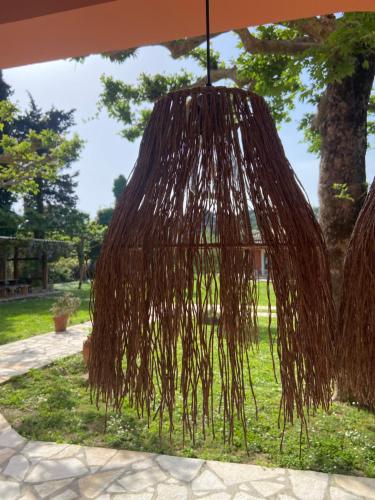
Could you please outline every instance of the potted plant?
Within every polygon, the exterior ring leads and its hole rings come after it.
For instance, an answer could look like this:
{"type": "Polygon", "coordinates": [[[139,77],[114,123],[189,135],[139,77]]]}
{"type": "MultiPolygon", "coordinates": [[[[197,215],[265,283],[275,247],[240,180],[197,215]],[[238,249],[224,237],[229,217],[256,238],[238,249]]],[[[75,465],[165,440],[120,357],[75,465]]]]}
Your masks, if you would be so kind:
{"type": "Polygon", "coordinates": [[[63,296],[59,297],[57,301],[53,305],[50,310],[52,312],[55,325],[55,333],[66,331],[70,316],[76,312],[79,307],[81,302],[79,298],[70,293],[65,293],[63,296]]]}

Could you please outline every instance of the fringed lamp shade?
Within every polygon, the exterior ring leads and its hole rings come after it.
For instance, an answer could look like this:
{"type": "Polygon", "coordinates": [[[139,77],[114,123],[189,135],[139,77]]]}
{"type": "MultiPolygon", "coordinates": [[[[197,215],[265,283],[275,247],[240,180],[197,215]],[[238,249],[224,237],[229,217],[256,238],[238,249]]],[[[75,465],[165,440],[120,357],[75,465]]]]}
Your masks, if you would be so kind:
{"type": "Polygon", "coordinates": [[[341,305],[337,344],[339,348],[338,352],[339,380],[339,390],[347,396],[353,397],[356,402],[363,406],[375,409],[375,179],[357,221],[350,242],[345,262],[342,301],[341,305]]]}
{"type": "Polygon", "coordinates": [[[89,380],[97,398],[120,408],[125,397],[147,418],[157,413],[161,427],[166,420],[172,429],[177,394],[181,393],[183,427],[193,438],[198,424],[204,428],[212,423],[214,411],[223,414],[225,439],[232,439],[235,419],[240,419],[246,432],[245,400],[254,395],[251,374],[251,345],[257,343],[259,286],[255,264],[252,209],[267,253],[277,308],[277,342],[282,390],[281,411],[285,421],[292,421],[295,414],[304,420],[307,409],[329,405],[331,393],[333,310],[326,252],[319,227],[288,163],[267,106],[260,96],[237,89],[207,87],[174,92],[157,101],[141,143],[139,157],[129,184],[115,210],[97,266],[93,290],[93,319],[92,354],[89,367],[89,380]],[[213,392],[214,383],[220,388],[218,398],[213,392]]]}

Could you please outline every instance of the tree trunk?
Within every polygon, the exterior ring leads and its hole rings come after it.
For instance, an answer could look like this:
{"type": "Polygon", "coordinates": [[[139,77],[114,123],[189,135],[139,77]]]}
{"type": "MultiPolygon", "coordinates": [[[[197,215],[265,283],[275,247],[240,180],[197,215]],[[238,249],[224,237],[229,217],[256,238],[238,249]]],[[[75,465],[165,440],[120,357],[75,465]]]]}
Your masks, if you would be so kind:
{"type": "MultiPolygon", "coordinates": [[[[365,159],[367,147],[367,116],[369,100],[375,73],[375,57],[369,61],[369,68],[364,67],[363,60],[358,60],[354,74],[340,82],[336,82],[329,85],[319,105],[318,112],[318,123],[322,141],[319,186],[320,210],[320,222],[325,238],[329,255],[334,300],[337,312],[339,309],[342,291],[344,260],[350,237],[367,192],[365,159]]],[[[349,395],[344,387],[337,387],[336,398],[344,402],[354,395],[349,395]]]]}
{"type": "Polygon", "coordinates": [[[341,298],[344,259],[350,237],[356,220],[365,198],[367,192],[365,158],[367,147],[367,115],[369,100],[375,73],[375,56],[368,63],[368,68],[363,64],[363,60],[358,59],[354,74],[340,82],[335,82],[328,85],[326,92],[319,105],[318,114],[319,129],[322,139],[319,186],[320,210],[320,222],[325,238],[329,254],[334,300],[338,311],[341,298]]]}

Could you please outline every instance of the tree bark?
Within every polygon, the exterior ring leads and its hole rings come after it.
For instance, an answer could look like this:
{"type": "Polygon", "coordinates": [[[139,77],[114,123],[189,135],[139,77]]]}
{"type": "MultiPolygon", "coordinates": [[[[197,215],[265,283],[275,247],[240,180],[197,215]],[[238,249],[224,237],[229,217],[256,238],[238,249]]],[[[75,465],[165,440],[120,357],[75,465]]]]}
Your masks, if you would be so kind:
{"type": "MultiPolygon", "coordinates": [[[[318,125],[322,140],[321,153],[319,187],[320,209],[320,222],[325,238],[329,254],[334,303],[338,314],[342,295],[343,273],[344,261],[350,237],[367,192],[365,159],[367,147],[367,115],[370,95],[374,79],[375,69],[375,57],[373,57],[367,69],[363,64],[363,60],[358,59],[354,74],[340,82],[336,82],[329,85],[319,105],[318,112],[318,125]],[[335,189],[335,185],[342,185],[340,197],[340,189],[335,189]]],[[[346,401],[355,399],[355,395],[349,393],[345,387],[336,387],[335,399],[346,401]]]]}
{"type": "Polygon", "coordinates": [[[365,160],[367,145],[367,115],[370,95],[374,79],[375,69],[375,56],[368,60],[368,65],[363,63],[363,59],[358,58],[354,74],[340,82],[330,83],[318,107],[318,126],[322,140],[321,153],[319,187],[320,211],[320,221],[327,245],[329,256],[334,299],[337,311],[341,300],[344,258],[353,228],[367,192],[365,160]],[[340,189],[334,187],[341,184],[344,195],[340,195],[340,189]]]}

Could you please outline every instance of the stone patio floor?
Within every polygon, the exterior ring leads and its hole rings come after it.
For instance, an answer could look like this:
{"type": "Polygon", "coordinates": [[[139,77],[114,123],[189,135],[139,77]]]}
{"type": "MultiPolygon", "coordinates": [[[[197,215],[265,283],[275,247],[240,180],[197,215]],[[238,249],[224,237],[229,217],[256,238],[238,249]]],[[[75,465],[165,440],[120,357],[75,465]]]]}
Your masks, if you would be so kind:
{"type": "MultiPolygon", "coordinates": [[[[342,500],[375,499],[375,479],[274,468],[270,469],[252,465],[238,464],[175,457],[138,452],[24,440],[0,414],[0,500],[31,500],[40,499],[67,500],[82,499],[119,500],[191,499],[212,500],[251,500],[267,498],[273,500],[342,500]]],[[[67,333],[41,335],[0,347],[0,380],[4,382],[14,375],[25,373],[28,369],[44,366],[61,357],[79,352],[91,324],[72,326],[67,333]]]]}

